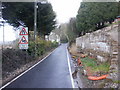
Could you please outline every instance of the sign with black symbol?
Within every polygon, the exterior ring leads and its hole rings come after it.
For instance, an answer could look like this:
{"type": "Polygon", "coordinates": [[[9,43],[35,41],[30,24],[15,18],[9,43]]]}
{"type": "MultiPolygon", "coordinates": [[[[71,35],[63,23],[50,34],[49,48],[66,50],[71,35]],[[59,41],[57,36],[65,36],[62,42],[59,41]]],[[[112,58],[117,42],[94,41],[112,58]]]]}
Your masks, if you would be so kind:
{"type": "Polygon", "coordinates": [[[20,37],[19,40],[19,49],[28,49],[28,28],[26,27],[20,27],[20,31],[19,36],[20,37]]]}

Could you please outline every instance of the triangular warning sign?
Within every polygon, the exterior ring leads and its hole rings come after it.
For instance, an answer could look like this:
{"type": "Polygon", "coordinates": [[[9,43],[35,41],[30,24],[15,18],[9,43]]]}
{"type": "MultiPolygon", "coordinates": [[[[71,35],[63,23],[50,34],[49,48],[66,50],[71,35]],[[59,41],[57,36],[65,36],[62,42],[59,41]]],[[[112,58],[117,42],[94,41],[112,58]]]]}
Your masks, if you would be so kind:
{"type": "Polygon", "coordinates": [[[28,35],[28,34],[25,28],[23,26],[22,30],[21,30],[19,35],[28,35]]]}
{"type": "Polygon", "coordinates": [[[19,44],[28,44],[28,43],[25,37],[23,36],[20,41],[19,44]]]}

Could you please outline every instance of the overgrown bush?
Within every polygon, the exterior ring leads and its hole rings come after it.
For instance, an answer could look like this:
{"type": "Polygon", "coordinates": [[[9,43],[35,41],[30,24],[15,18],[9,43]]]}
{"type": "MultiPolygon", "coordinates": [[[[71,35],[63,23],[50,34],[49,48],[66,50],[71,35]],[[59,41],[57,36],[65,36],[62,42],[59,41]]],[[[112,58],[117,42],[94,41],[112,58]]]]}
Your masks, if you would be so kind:
{"type": "Polygon", "coordinates": [[[52,48],[53,46],[53,48],[58,46],[58,42],[54,41],[51,46],[52,48]]]}
{"type": "Polygon", "coordinates": [[[18,49],[5,49],[4,51],[3,49],[2,56],[2,68],[3,72],[9,72],[13,71],[18,68],[20,68],[20,66],[30,62],[33,60],[34,60],[33,57],[28,54],[27,51],[22,50],[18,49]]]}
{"type": "Polygon", "coordinates": [[[58,43],[56,42],[47,41],[42,39],[38,37],[36,38],[36,42],[32,41],[29,41],[29,46],[28,53],[31,55],[35,55],[35,52],[36,52],[36,55],[39,56],[43,55],[44,53],[58,46],[58,43]],[[35,47],[36,47],[36,51],[35,51],[35,47]]]}

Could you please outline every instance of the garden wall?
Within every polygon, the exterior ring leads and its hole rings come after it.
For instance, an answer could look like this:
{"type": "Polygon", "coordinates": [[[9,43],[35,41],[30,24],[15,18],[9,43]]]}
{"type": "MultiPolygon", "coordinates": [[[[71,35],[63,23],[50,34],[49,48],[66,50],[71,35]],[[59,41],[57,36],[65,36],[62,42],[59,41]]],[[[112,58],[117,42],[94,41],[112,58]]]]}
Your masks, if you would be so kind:
{"type": "Polygon", "coordinates": [[[119,62],[118,55],[118,47],[119,49],[118,40],[118,25],[111,25],[113,26],[106,27],[104,28],[91,33],[87,33],[86,35],[76,38],[76,46],[78,47],[78,51],[81,52],[87,53],[88,55],[93,56],[100,62],[106,62],[106,61],[110,62],[111,66],[110,64],[109,78],[111,78],[113,80],[117,80],[118,78],[117,79],[118,71],[118,60],[119,62]]]}

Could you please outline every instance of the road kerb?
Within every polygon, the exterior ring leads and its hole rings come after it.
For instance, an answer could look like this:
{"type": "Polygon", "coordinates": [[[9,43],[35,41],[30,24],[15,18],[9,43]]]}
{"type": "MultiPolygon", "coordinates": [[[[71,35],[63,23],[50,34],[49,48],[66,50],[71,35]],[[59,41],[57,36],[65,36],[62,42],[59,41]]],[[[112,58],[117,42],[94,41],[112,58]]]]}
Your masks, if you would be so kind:
{"type": "Polygon", "coordinates": [[[67,57],[68,63],[68,64],[70,75],[72,86],[72,88],[75,88],[74,83],[74,81],[72,75],[70,62],[68,51],[66,46],[67,57]]]}

